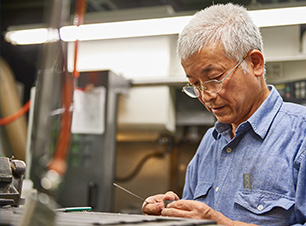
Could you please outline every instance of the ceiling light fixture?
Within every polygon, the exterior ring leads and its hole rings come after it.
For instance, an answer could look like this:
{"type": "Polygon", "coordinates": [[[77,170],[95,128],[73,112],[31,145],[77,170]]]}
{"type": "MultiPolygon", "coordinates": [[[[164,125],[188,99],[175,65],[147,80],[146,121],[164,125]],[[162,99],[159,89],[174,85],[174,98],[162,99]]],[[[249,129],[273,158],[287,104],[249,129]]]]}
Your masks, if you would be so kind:
{"type": "Polygon", "coordinates": [[[20,30],[10,31],[6,32],[5,36],[5,40],[13,44],[14,45],[25,45],[36,44],[40,44],[48,42],[55,42],[59,40],[59,36],[58,31],[57,29],[45,28],[37,28],[35,29],[30,29],[20,30]]]}
{"type": "Polygon", "coordinates": [[[265,27],[280,26],[293,25],[302,24],[306,24],[306,7],[302,6],[304,7],[299,7],[281,8],[271,9],[257,10],[249,11],[249,13],[253,20],[255,24],[259,27],[265,27]]]}
{"type": "MultiPolygon", "coordinates": [[[[178,34],[190,20],[193,16],[181,16],[179,17],[173,17],[127,21],[90,24],[86,24],[79,26],[65,26],[60,29],[60,37],[63,41],[68,42],[79,40],[83,41],[122,38],[138,37],[164,35],[178,34]]],[[[280,26],[302,24],[306,24],[306,7],[293,7],[291,8],[286,8],[270,9],[249,11],[250,15],[257,26],[262,27],[280,26]]],[[[45,29],[35,29],[10,31],[5,34],[5,39],[15,45],[37,44],[59,40],[58,31],[53,29],[45,29]]]]}
{"type": "Polygon", "coordinates": [[[180,17],[173,17],[153,19],[148,19],[131,21],[113,22],[106,23],[88,24],[80,25],[79,27],[73,26],[68,26],[60,28],[61,38],[65,42],[74,41],[78,39],[82,41],[89,40],[114,39],[119,38],[140,37],[147,36],[166,35],[177,34],[181,31],[191,18],[191,16],[182,16],[180,17]]]}

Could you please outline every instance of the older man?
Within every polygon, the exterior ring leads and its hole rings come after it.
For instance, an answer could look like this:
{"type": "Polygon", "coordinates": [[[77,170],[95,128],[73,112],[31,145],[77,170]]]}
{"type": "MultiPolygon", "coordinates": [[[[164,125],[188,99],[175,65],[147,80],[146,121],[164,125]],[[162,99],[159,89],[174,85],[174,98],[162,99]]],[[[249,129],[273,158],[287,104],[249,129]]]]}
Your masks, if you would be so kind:
{"type": "Polygon", "coordinates": [[[267,86],[264,77],[265,72],[262,39],[259,29],[254,25],[245,8],[231,4],[215,5],[198,12],[180,34],[178,42],[178,53],[189,82],[183,89],[186,94],[199,100],[217,119],[215,126],[207,131],[201,142],[199,147],[188,167],[182,201],[173,191],[149,197],[143,205],[143,213],[148,214],[157,214],[165,216],[172,216],[215,220],[218,224],[227,225],[247,225],[251,224],[266,225],[306,225],[306,107],[290,103],[285,103],[277,91],[273,86],[267,86]],[[164,209],[164,200],[177,200],[169,205],[164,209]]]}

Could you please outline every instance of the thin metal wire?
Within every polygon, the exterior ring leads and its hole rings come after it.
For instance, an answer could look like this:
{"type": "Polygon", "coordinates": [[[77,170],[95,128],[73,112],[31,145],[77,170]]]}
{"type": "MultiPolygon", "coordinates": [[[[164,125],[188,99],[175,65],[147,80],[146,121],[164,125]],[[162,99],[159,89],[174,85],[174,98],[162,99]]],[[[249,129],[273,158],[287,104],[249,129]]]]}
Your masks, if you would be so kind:
{"type": "Polygon", "coordinates": [[[143,198],[130,191],[115,183],[113,183],[113,185],[122,190],[139,199],[145,202],[150,203],[147,201],[143,198]]]}

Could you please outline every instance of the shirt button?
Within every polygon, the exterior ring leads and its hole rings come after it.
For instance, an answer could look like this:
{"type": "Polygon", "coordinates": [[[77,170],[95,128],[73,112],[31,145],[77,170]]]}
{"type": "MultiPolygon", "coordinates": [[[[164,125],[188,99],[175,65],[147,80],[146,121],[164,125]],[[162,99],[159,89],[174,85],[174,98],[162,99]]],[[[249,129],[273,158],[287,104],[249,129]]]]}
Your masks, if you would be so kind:
{"type": "Polygon", "coordinates": [[[263,205],[258,205],[257,209],[260,211],[264,210],[263,209],[263,205]]]}
{"type": "Polygon", "coordinates": [[[218,192],[219,191],[219,187],[216,187],[215,190],[215,192],[218,192]]]}
{"type": "Polygon", "coordinates": [[[229,146],[226,150],[227,153],[231,153],[232,150],[229,146]]]}

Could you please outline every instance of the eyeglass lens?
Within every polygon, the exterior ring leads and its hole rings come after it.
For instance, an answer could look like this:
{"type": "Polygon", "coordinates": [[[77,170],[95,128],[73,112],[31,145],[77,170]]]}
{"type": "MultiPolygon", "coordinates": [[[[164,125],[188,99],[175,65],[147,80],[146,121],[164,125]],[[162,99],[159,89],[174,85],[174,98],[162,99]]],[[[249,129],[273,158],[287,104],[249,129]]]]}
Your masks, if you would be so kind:
{"type": "Polygon", "coordinates": [[[198,98],[200,96],[200,92],[196,87],[192,86],[185,86],[184,85],[183,90],[189,97],[194,98],[198,98]]]}
{"type": "MultiPolygon", "coordinates": [[[[222,89],[222,84],[220,82],[216,81],[208,81],[208,82],[202,85],[202,89],[209,93],[217,93],[221,91],[222,89]]],[[[189,96],[193,98],[198,98],[200,95],[200,87],[197,87],[189,85],[190,86],[187,86],[183,87],[183,91],[189,96]]]]}

